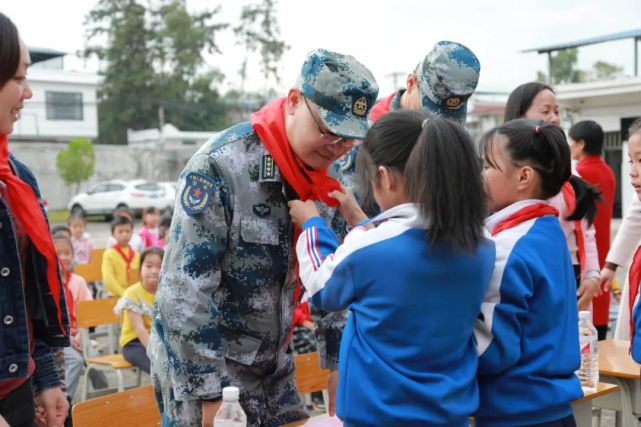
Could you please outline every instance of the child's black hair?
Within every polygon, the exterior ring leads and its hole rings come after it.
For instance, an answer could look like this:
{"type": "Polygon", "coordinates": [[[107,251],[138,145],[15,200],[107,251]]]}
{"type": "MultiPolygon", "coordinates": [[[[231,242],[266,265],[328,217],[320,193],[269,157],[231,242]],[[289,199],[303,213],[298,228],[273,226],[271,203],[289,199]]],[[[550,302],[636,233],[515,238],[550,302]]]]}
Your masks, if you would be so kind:
{"type": "Polygon", "coordinates": [[[569,136],[575,141],[584,141],[584,146],[583,150],[586,154],[595,155],[599,155],[602,153],[604,138],[602,127],[594,121],[590,120],[584,120],[586,121],[581,121],[573,125],[568,132],[569,136]]]}
{"type": "Polygon", "coordinates": [[[67,220],[67,223],[69,226],[74,219],[78,219],[82,221],[85,225],[87,224],[87,220],[85,216],[81,214],[75,213],[69,216],[67,220]]]}
{"type": "Polygon", "coordinates": [[[114,232],[116,227],[122,225],[127,225],[131,226],[133,231],[133,224],[130,219],[125,216],[114,216],[114,217],[110,224],[111,228],[111,230],[112,236],[114,232]]]}
{"type": "Polygon", "coordinates": [[[428,238],[432,243],[449,240],[457,250],[474,251],[483,238],[484,219],[486,215],[485,194],[481,177],[480,164],[471,139],[461,126],[454,122],[436,117],[432,117],[424,111],[400,110],[385,115],[372,126],[363,144],[363,159],[367,160],[367,171],[370,177],[375,179],[375,169],[379,166],[386,166],[403,174],[408,199],[420,205],[423,216],[429,221],[428,238]]]}
{"type": "Polygon", "coordinates": [[[503,135],[508,139],[505,149],[514,164],[518,166],[527,164],[539,173],[541,185],[541,197],[546,199],[556,196],[561,190],[563,185],[569,180],[576,195],[576,208],[566,219],[570,221],[578,220],[586,217],[591,224],[596,213],[596,200],[600,200],[600,196],[597,190],[577,176],[572,175],[570,150],[564,132],[560,127],[541,120],[518,119],[507,122],[502,125],[487,132],[481,139],[480,148],[482,156],[487,163],[496,168],[496,164],[492,157],[493,147],[496,142],[496,135],[503,135]]]}
{"type": "Polygon", "coordinates": [[[63,233],[65,233],[69,236],[71,236],[71,231],[69,227],[65,225],[56,225],[52,227],[51,228],[51,234],[52,236],[56,236],[63,235],[63,233]]]}
{"type": "Polygon", "coordinates": [[[172,217],[169,215],[163,215],[160,220],[159,225],[168,229],[169,229],[171,225],[172,217]]]}
{"type": "Polygon", "coordinates": [[[164,250],[161,248],[155,246],[151,246],[146,248],[141,252],[140,257],[140,268],[141,268],[146,258],[150,255],[158,255],[162,262],[164,255],[164,250]]]}

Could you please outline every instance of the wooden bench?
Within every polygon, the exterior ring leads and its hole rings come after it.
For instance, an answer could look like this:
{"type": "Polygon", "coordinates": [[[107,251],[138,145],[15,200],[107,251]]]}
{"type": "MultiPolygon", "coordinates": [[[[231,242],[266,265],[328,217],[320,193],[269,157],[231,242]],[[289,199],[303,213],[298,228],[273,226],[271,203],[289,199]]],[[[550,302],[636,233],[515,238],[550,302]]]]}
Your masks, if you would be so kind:
{"type": "Polygon", "coordinates": [[[72,419],[75,427],[106,427],[121,426],[152,427],[159,426],[161,422],[161,416],[158,409],[152,385],[139,387],[78,403],[72,407],[72,419]]]}

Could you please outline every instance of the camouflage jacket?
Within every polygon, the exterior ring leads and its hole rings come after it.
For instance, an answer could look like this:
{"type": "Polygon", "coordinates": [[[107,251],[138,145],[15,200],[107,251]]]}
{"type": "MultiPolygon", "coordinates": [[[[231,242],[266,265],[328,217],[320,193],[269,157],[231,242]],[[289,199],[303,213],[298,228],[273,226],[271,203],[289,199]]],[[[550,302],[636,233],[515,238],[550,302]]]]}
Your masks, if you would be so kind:
{"type": "MultiPolygon", "coordinates": [[[[229,381],[225,364],[229,359],[268,374],[275,369],[277,356],[288,347],[292,321],[296,268],[294,260],[293,226],[288,211],[284,188],[277,169],[249,122],[232,127],[204,144],[192,158],[179,178],[176,206],[160,277],[159,289],[155,298],[154,322],[148,352],[152,358],[152,373],[160,383],[172,389],[174,398],[180,400],[215,398],[229,381]],[[187,199],[194,190],[198,196],[205,191],[207,198],[199,205],[187,199]]],[[[321,364],[328,368],[337,368],[339,345],[346,314],[317,312],[315,317],[321,364]]],[[[332,221],[336,229],[345,227],[335,217],[335,209],[319,205],[323,217],[332,221]]]]}

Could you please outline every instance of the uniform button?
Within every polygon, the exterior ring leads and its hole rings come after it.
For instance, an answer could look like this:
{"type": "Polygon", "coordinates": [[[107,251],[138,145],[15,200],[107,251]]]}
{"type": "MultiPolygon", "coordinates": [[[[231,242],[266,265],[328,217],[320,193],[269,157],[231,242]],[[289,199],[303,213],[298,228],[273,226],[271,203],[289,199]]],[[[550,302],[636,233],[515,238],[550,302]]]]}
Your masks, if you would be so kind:
{"type": "Polygon", "coordinates": [[[13,316],[9,315],[8,315],[4,317],[3,321],[5,325],[11,325],[14,321],[14,320],[13,316]]]}
{"type": "Polygon", "coordinates": [[[18,369],[18,365],[14,363],[14,364],[9,365],[8,370],[11,373],[15,373],[18,369]]]}
{"type": "Polygon", "coordinates": [[[0,271],[0,276],[5,277],[7,277],[10,273],[10,269],[7,267],[3,267],[0,271]]]}

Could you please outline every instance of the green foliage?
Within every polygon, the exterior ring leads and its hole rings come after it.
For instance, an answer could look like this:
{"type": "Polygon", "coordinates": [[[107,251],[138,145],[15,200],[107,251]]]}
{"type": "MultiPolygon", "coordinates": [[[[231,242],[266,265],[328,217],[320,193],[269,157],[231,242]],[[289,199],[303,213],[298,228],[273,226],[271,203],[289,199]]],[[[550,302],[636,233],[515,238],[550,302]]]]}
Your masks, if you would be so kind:
{"type": "Polygon", "coordinates": [[[66,185],[76,184],[76,193],[80,183],[89,179],[94,174],[95,154],[91,141],[81,138],[70,140],[66,149],[57,153],[56,164],[58,172],[66,185]]]}
{"type": "Polygon", "coordinates": [[[623,70],[623,67],[612,64],[602,61],[598,61],[593,64],[593,67],[597,80],[602,80],[612,78],[622,74],[623,70]]]}
{"type": "MultiPolygon", "coordinates": [[[[216,21],[221,7],[197,13],[189,13],[183,0],[100,0],[86,18],[88,48],[84,52],[86,56],[96,55],[103,63],[103,82],[100,88],[98,108],[100,143],[126,144],[126,129],[146,129],[160,126],[160,116],[164,116],[164,121],[184,130],[210,130],[227,126],[227,107],[217,89],[225,78],[218,70],[206,67],[203,53],[221,54],[216,38],[230,25],[216,21]]],[[[276,41],[274,34],[277,30],[273,1],[269,0],[267,6],[254,13],[255,20],[261,17],[261,35],[256,40],[256,46],[268,46],[263,56],[267,75],[276,75],[276,64],[282,54],[284,43],[276,41]]]]}
{"type": "Polygon", "coordinates": [[[275,14],[276,0],[264,0],[260,3],[244,6],[241,11],[240,22],[233,30],[238,39],[237,44],[245,47],[245,56],[239,71],[241,78],[241,93],[244,93],[244,83],[247,77],[247,68],[250,55],[259,50],[261,71],[266,83],[271,75],[279,82],[277,65],[288,46],[278,38],[279,28],[275,14]]]}

